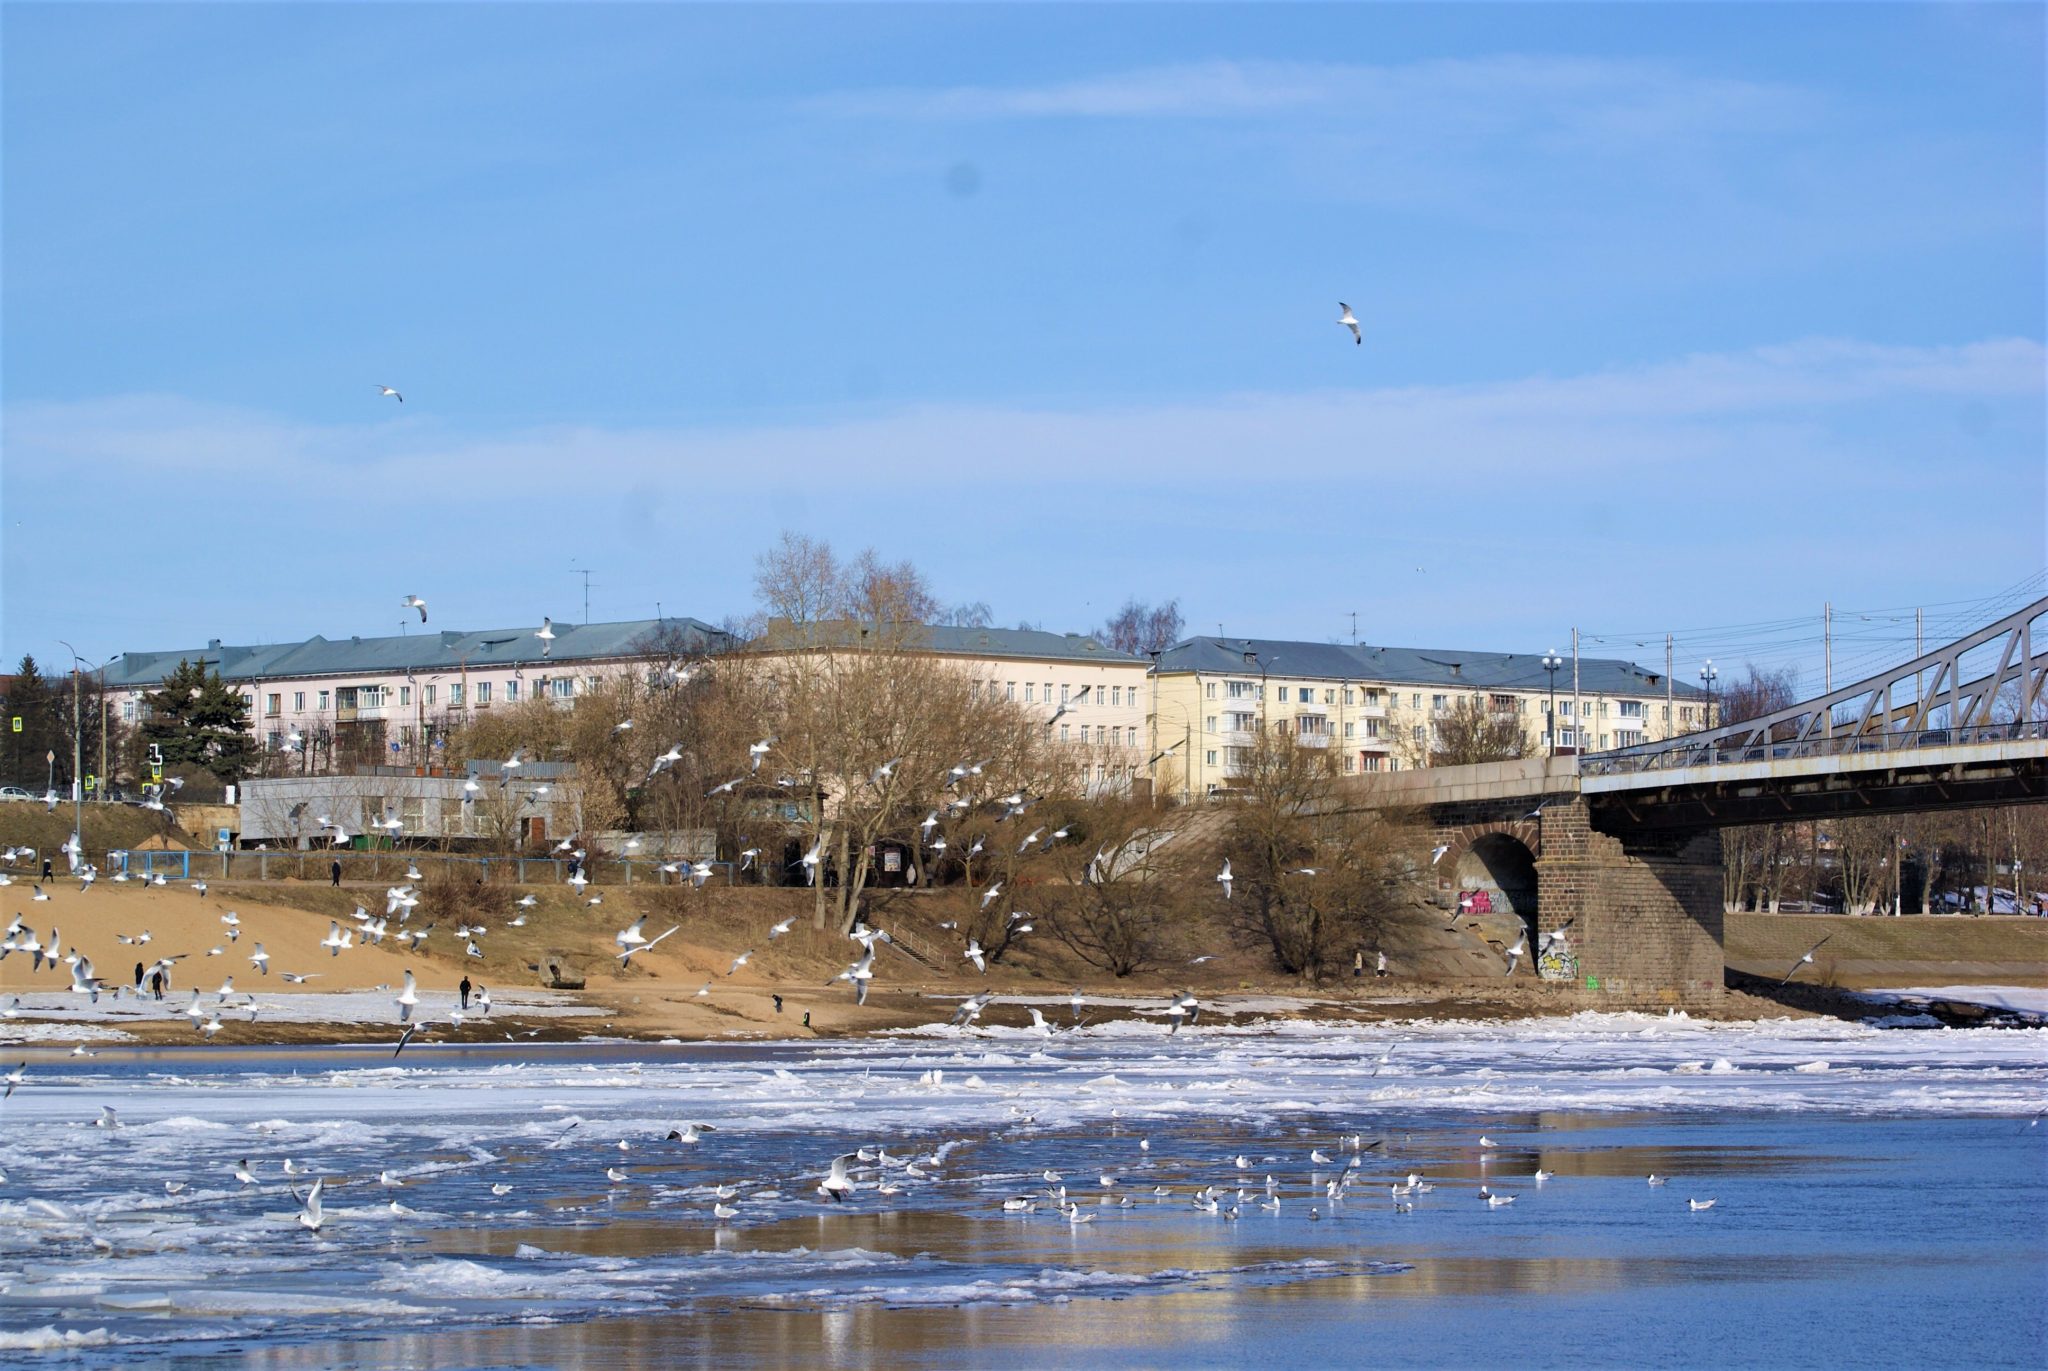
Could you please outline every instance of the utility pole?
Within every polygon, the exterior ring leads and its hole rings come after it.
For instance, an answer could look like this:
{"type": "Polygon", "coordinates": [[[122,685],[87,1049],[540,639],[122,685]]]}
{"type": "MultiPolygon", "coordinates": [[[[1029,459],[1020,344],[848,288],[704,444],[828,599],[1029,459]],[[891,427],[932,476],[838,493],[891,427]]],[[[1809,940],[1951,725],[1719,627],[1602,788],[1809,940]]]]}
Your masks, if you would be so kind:
{"type": "Polygon", "coordinates": [[[100,767],[98,783],[98,798],[101,803],[106,803],[108,796],[108,737],[111,721],[104,686],[104,662],[99,670],[99,686],[96,706],[99,716],[100,750],[100,767]]]}
{"type": "Polygon", "coordinates": [[[1674,662],[1674,645],[1673,634],[1666,632],[1666,670],[1665,674],[1666,690],[1666,699],[1664,708],[1665,736],[1671,738],[1675,733],[1673,672],[1674,662]]]}
{"type": "MultiPolygon", "coordinates": [[[[1824,694],[1832,694],[1832,607],[1831,602],[1824,602],[1823,631],[1824,655],[1824,694]]],[[[1831,739],[1833,707],[1829,705],[1824,709],[1824,736],[1831,739]]]]}
{"type": "Polygon", "coordinates": [[[1572,682],[1574,713],[1574,758],[1583,755],[1585,748],[1585,726],[1582,710],[1580,663],[1580,630],[1576,626],[1572,631],[1573,646],[1572,651],[1572,682]]]}

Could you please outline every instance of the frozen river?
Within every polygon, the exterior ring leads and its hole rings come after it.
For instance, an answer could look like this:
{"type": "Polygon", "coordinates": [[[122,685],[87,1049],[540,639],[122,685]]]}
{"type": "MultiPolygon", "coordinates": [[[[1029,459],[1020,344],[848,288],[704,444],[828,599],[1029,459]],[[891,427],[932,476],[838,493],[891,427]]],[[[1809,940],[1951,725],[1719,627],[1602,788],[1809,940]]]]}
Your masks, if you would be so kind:
{"type": "Polygon", "coordinates": [[[824,1044],[455,1048],[234,1050],[101,1048],[96,1058],[28,1051],[24,1082],[0,1108],[0,1361],[68,1347],[67,1364],[213,1366],[1065,1365],[1829,1366],[1851,1364],[2037,1366],[2048,1348],[2048,1124],[2048,1032],[1883,1030],[1822,1020],[1727,1026],[1628,1014],[1566,1020],[1339,1029],[1288,1024],[1164,1033],[1122,1022],[1044,1038],[1010,1029],[824,1044]],[[854,1190],[834,1201],[816,1187],[845,1152],[854,1190]],[[300,1196],[323,1179],[322,1226],[304,1229],[300,1196]]]}

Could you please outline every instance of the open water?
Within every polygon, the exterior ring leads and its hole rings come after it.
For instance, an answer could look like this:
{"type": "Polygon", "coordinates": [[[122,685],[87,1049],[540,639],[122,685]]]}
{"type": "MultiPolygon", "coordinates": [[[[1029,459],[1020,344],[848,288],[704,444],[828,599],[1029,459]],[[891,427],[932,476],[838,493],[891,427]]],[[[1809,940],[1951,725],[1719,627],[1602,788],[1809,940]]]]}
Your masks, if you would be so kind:
{"type": "Polygon", "coordinates": [[[2035,1030],[1910,1031],[1810,1021],[1726,1026],[1633,1014],[1367,1030],[1279,1024],[1179,1032],[1119,1022],[1046,1037],[1005,1029],[823,1044],[455,1048],[220,1050],[102,1049],[95,1058],[35,1053],[0,1122],[0,1360],[108,1366],[867,1366],[2039,1367],[2048,1355],[2048,1034],[2035,1030]],[[855,1151],[853,1194],[836,1203],[816,1191],[834,1155],[855,1151]],[[323,1226],[304,1230],[300,1196],[323,1177],[323,1226]],[[712,1125],[694,1144],[665,1137],[687,1122],[712,1125]],[[1393,1196],[1412,1172],[1434,1188],[1393,1196]]]}

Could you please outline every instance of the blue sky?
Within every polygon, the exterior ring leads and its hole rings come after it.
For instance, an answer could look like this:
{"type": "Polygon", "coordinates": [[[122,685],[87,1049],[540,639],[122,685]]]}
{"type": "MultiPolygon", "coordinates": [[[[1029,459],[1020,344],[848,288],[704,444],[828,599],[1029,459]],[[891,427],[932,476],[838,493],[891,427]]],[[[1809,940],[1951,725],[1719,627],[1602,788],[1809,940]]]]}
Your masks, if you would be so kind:
{"type": "Polygon", "coordinates": [[[754,555],[786,527],[918,562],[946,599],[989,601],[1001,621],[1085,629],[1130,595],[1180,598],[1192,630],[1283,636],[1367,641],[1541,650],[1583,629],[1741,650],[1740,625],[1855,607],[1964,602],[2021,582],[2048,563],[2048,438],[2044,438],[2043,12],[2039,6],[998,7],[9,6],[4,12],[4,460],[0,654],[86,652],[396,631],[402,595],[426,595],[440,624],[475,628],[580,616],[586,565],[594,619],[746,610],[754,555]],[[1339,298],[1366,321],[1363,348],[1335,324],[1339,298]]]}

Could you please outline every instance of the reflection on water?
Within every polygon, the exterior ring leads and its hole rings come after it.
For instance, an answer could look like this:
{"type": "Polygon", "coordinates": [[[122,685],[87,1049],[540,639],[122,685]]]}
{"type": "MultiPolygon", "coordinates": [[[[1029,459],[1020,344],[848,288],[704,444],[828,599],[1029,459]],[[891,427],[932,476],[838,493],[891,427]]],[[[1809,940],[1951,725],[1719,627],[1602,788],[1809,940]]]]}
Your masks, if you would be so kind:
{"type": "MultiPolygon", "coordinates": [[[[0,1186],[0,1356],[65,1332],[105,1331],[110,1345],[75,1349],[85,1364],[206,1366],[1236,1366],[1254,1364],[1624,1366],[2026,1363],[2048,1333],[2038,1298],[2048,1217],[2041,1130],[2008,1116],[1741,1108],[1487,1109],[1457,1093],[1426,1108],[1384,1096],[1344,1105],[1334,1049],[1307,1104],[1301,1065],[1260,1042],[1233,1060],[1209,1044],[1180,1042],[1117,1058],[945,1047],[882,1072],[776,1049],[653,1062],[594,1052],[560,1066],[366,1069],[353,1058],[251,1053],[166,1081],[160,1059],[24,1091],[10,1104],[6,1184],[0,1186]],[[883,1145],[893,1159],[854,1163],[861,1190],[835,1205],[814,1190],[834,1148],[883,1145]],[[317,1236],[297,1229],[295,1189],[314,1173],[327,1178],[328,1223],[317,1236]],[[127,1128],[96,1130],[93,1109],[120,1088],[127,1128]],[[697,1145],[666,1140],[674,1119],[718,1119],[697,1145]],[[920,1083],[932,1058],[961,1080],[951,1091],[920,1083]],[[241,1187],[228,1172],[254,1156],[263,1183],[241,1187]],[[38,1211],[23,1201],[63,1187],[67,1205],[38,1211]],[[738,1213],[713,1221],[721,1193],[738,1213]]],[[[1923,1087],[1904,1071],[1864,1088],[1872,1099],[1923,1087]]],[[[1771,1047],[1792,1073],[1811,1049],[1771,1047]]],[[[1498,1054],[1471,1047],[1492,1087],[1498,1054]]],[[[1417,1077],[1445,1069],[1410,1050],[1417,1077]]]]}

